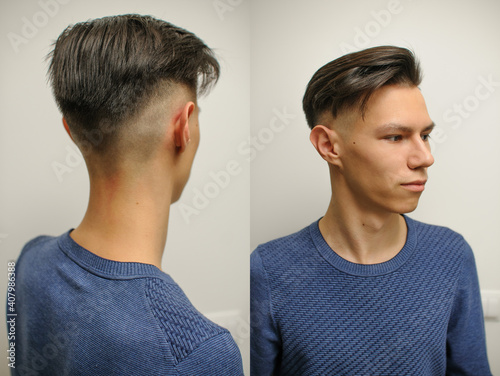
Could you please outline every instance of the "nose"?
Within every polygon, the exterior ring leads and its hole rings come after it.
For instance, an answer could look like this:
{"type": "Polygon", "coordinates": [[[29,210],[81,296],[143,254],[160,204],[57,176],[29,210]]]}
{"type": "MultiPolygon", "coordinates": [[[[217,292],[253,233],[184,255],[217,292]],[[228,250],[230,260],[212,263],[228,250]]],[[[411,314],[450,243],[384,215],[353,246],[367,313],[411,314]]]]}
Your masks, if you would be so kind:
{"type": "Polygon", "coordinates": [[[413,170],[413,169],[424,168],[430,167],[434,162],[434,157],[433,157],[430,149],[430,145],[428,141],[427,142],[418,137],[418,140],[412,143],[412,149],[410,155],[408,159],[408,167],[413,170]]]}

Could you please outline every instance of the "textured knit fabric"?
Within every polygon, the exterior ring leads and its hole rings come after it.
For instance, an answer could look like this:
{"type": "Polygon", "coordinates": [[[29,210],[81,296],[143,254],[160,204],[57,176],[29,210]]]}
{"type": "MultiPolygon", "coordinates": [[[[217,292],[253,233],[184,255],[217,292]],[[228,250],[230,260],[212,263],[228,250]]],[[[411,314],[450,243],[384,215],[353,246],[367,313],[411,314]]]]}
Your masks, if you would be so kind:
{"type": "Polygon", "coordinates": [[[235,343],[228,331],[209,321],[194,308],[178,285],[166,274],[153,265],[110,261],[99,257],[76,244],[67,232],[59,237],[38,237],[25,246],[17,262],[17,286],[16,367],[11,374],[22,376],[31,375],[35,376],[86,375],[98,376],[129,375],[133,376],[176,375],[231,375],[243,376],[241,356],[235,343]]]}
{"type": "Polygon", "coordinates": [[[252,376],[281,375],[347,375],[351,376],[463,375],[478,376],[491,375],[486,354],[484,327],[477,274],[472,251],[462,236],[446,228],[423,224],[405,216],[408,232],[405,246],[395,257],[384,263],[369,265],[351,263],[337,255],[327,244],[321,234],[317,222],[294,234],[259,246],[251,255],[251,308],[252,312],[251,357],[252,376]]]}

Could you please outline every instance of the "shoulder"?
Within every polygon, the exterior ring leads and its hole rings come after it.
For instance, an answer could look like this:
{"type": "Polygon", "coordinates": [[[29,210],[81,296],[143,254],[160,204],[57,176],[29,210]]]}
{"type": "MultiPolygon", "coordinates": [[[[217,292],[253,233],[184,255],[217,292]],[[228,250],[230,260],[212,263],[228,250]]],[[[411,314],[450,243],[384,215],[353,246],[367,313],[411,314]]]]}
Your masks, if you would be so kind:
{"type": "Polygon", "coordinates": [[[47,252],[49,252],[53,249],[58,247],[57,241],[59,237],[54,236],[42,235],[43,236],[38,236],[32,239],[25,244],[20,253],[17,263],[18,267],[21,262],[32,260],[30,261],[35,261],[40,258],[47,259],[47,252]]]}
{"type": "Polygon", "coordinates": [[[26,243],[22,250],[22,252],[29,252],[29,251],[37,248],[41,248],[52,242],[53,242],[58,238],[54,236],[42,235],[41,235],[32,239],[26,243]]]}
{"type": "Polygon", "coordinates": [[[458,240],[463,240],[463,236],[457,232],[445,226],[437,225],[426,223],[413,219],[409,217],[405,216],[406,221],[409,228],[414,228],[418,235],[420,239],[436,239],[443,240],[450,239],[455,241],[458,240]]]}
{"type": "MultiPolygon", "coordinates": [[[[180,374],[190,374],[186,372],[196,366],[202,367],[201,359],[205,358],[206,363],[213,367],[217,364],[236,362],[235,364],[241,364],[241,356],[237,347],[229,332],[211,321],[200,313],[192,304],[178,285],[159,278],[148,278],[146,284],[146,293],[151,309],[165,340],[168,344],[176,363],[180,369],[186,369],[180,374]],[[206,359],[212,359],[207,363],[206,359]]],[[[208,375],[215,375],[218,373],[201,373],[208,375]]],[[[196,372],[192,374],[201,374],[196,372]]],[[[231,375],[236,373],[227,373],[231,375]]]]}
{"type": "Polygon", "coordinates": [[[260,261],[268,263],[281,263],[299,258],[309,249],[315,248],[314,242],[311,235],[311,228],[317,225],[317,221],[310,225],[292,234],[275,239],[260,245],[252,252],[251,259],[251,267],[260,261]]]}
{"type": "Polygon", "coordinates": [[[414,231],[418,247],[420,251],[427,250],[430,257],[434,256],[443,259],[451,258],[457,260],[457,261],[473,259],[472,249],[463,236],[459,233],[447,227],[424,223],[405,216],[409,228],[414,231]]]}

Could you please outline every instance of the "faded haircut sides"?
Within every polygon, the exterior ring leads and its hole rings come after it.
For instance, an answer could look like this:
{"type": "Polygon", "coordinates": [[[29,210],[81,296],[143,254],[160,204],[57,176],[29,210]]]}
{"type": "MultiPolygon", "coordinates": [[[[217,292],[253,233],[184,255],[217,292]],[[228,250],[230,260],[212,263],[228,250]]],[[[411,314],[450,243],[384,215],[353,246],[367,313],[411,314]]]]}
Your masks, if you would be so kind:
{"type": "Polygon", "coordinates": [[[191,90],[194,98],[209,91],[219,78],[220,67],[211,49],[193,33],[161,20],[148,16],[131,14],[100,18],[76,24],[65,29],[54,44],[53,50],[47,57],[50,61],[48,76],[57,105],[67,121],[73,137],[78,144],[86,143],[86,149],[99,154],[104,154],[120,132],[120,124],[127,121],[143,109],[152,98],[174,84],[182,84],[191,90]],[[99,142],[93,142],[87,135],[99,133],[99,142]]]}
{"type": "Polygon", "coordinates": [[[364,117],[367,103],[372,93],[383,86],[395,84],[410,86],[419,86],[422,78],[419,62],[411,51],[407,49],[393,46],[379,46],[348,54],[326,64],[317,71],[308,83],[303,100],[303,108],[308,125],[311,129],[319,123],[322,114],[329,113],[335,119],[338,115],[347,110],[356,110],[364,117]]]}

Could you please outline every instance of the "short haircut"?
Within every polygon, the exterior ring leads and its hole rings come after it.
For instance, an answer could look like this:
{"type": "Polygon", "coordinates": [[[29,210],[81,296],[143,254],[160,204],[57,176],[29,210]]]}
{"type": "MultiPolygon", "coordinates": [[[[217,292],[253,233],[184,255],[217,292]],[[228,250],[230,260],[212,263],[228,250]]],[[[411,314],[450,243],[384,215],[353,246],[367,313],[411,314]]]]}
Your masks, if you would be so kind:
{"type": "Polygon", "coordinates": [[[368,100],[375,90],[387,85],[397,84],[409,86],[419,86],[422,79],[419,63],[412,52],[407,49],[393,46],[379,46],[348,54],[326,64],[315,73],[308,84],[303,99],[303,107],[308,125],[311,129],[319,123],[322,114],[329,112],[335,118],[344,111],[356,109],[364,117],[368,100]]]}
{"type": "Polygon", "coordinates": [[[181,84],[192,90],[195,99],[198,93],[206,93],[219,77],[220,67],[211,49],[192,33],[162,20],[147,16],[131,14],[100,18],[76,24],[65,29],[54,44],[54,49],[48,56],[50,60],[48,75],[58,107],[67,121],[75,141],[87,142],[89,132],[99,132],[99,142],[93,142],[90,148],[92,152],[105,153],[108,145],[113,142],[120,130],[119,125],[128,120],[145,107],[150,99],[174,84],[181,84]]]}

